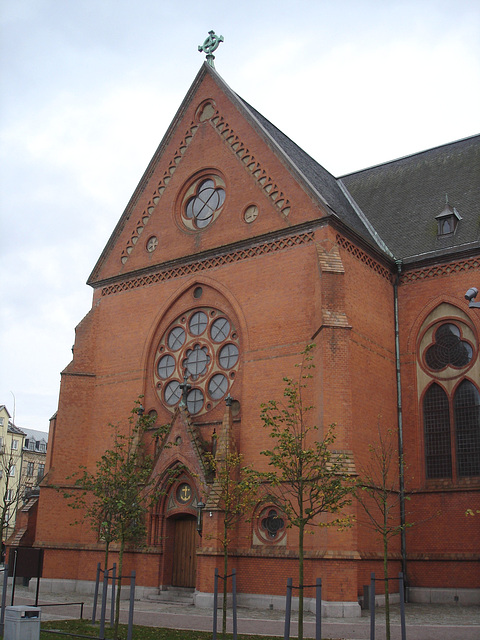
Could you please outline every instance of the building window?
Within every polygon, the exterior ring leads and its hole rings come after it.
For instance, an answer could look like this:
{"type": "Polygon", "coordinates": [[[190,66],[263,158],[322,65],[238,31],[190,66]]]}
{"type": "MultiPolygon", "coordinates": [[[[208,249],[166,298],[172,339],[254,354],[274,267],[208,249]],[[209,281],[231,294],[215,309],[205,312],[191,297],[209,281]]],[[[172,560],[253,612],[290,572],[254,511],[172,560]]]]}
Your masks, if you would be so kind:
{"type": "Polygon", "coordinates": [[[38,465],[38,473],[37,478],[39,482],[43,477],[44,476],[45,464],[41,463],[39,464],[38,465]]]}
{"type": "Polygon", "coordinates": [[[9,469],[9,476],[11,477],[15,477],[16,473],[16,466],[13,464],[12,464],[9,469]]]}
{"type": "Polygon", "coordinates": [[[449,366],[457,369],[463,368],[469,364],[472,359],[473,349],[470,343],[462,339],[461,331],[457,325],[452,323],[443,323],[436,330],[433,337],[433,344],[426,349],[425,354],[425,362],[428,368],[434,371],[440,371],[449,366]]]}
{"type": "Polygon", "coordinates": [[[167,407],[172,411],[178,404],[185,392],[187,410],[193,415],[205,413],[217,405],[219,401],[227,395],[232,387],[239,364],[240,352],[238,344],[238,335],[230,319],[224,314],[214,308],[204,307],[195,309],[179,317],[167,328],[158,346],[155,362],[154,377],[158,395],[167,407]]]}
{"type": "Polygon", "coordinates": [[[28,462],[27,465],[27,470],[26,475],[30,477],[32,477],[34,474],[34,462],[28,462]]]}
{"type": "Polygon", "coordinates": [[[226,196],[224,180],[217,175],[209,175],[196,180],[190,185],[182,199],[182,210],[181,215],[183,223],[188,229],[195,230],[202,230],[211,224],[221,214],[226,196]]]}
{"type": "Polygon", "coordinates": [[[14,439],[12,441],[12,450],[18,450],[18,440],[14,439]]]}
{"type": "Polygon", "coordinates": [[[433,383],[427,390],[424,396],[423,407],[426,477],[430,479],[439,478],[451,478],[455,476],[459,478],[471,477],[480,475],[480,395],[477,388],[468,380],[463,380],[454,392],[453,397],[449,397],[444,389],[438,383],[433,383]]]}
{"type": "Polygon", "coordinates": [[[274,505],[264,505],[256,514],[254,528],[254,541],[256,538],[256,543],[269,544],[273,544],[286,543],[286,518],[274,505]]]}
{"type": "Polygon", "coordinates": [[[480,475],[480,395],[476,387],[469,380],[464,380],[458,387],[454,397],[454,417],[456,437],[457,472],[459,477],[467,477],[480,475]]]}
{"type": "Polygon", "coordinates": [[[6,500],[7,502],[11,502],[13,499],[13,491],[12,489],[8,489],[6,493],[6,500]]]}

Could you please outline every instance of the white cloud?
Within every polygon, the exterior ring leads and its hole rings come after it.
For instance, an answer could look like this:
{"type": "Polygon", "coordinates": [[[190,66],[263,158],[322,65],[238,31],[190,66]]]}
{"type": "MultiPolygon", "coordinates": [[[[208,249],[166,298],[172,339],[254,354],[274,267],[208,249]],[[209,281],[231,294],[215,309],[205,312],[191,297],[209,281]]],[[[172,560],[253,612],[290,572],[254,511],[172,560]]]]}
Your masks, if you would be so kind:
{"type": "Polygon", "coordinates": [[[41,429],[56,408],[60,372],[69,361],[75,326],[89,310],[92,292],[84,283],[204,59],[196,49],[213,27],[226,38],[216,54],[216,67],[230,86],[333,173],[337,175],[476,133],[480,100],[480,5],[467,0],[415,1],[338,0],[285,2],[266,0],[261,6],[252,0],[234,4],[211,0],[209,14],[194,0],[175,5],[149,0],[58,2],[54,0],[4,0],[1,11],[1,55],[0,193],[2,212],[1,350],[0,403],[10,404],[10,390],[16,394],[18,423],[41,429]]]}

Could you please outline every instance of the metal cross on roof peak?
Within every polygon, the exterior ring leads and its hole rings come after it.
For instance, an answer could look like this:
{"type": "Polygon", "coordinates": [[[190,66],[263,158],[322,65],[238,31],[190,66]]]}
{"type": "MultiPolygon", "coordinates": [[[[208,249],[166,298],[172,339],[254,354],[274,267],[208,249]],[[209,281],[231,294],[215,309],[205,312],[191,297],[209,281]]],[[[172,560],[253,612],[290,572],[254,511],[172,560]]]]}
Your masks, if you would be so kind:
{"type": "Polygon", "coordinates": [[[224,40],[223,36],[217,36],[213,30],[209,31],[209,35],[202,45],[198,46],[198,52],[204,52],[207,54],[206,57],[207,63],[214,68],[214,61],[213,63],[215,57],[213,53],[224,40]]]}

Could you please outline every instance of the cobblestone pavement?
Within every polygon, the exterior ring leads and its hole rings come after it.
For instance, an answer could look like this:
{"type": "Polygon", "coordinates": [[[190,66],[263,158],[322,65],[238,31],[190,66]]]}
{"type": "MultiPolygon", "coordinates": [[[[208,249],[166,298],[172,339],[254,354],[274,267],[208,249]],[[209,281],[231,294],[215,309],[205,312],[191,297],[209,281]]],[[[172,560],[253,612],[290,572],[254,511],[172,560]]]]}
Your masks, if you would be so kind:
{"type": "MultiPolygon", "coordinates": [[[[480,606],[406,604],[407,640],[480,640],[480,606]]],[[[149,600],[137,600],[135,604],[134,623],[139,625],[212,631],[212,613],[207,609],[199,609],[192,605],[160,602],[149,600]]],[[[279,610],[262,610],[238,607],[238,633],[283,636],[284,632],[284,612],[279,610]]],[[[42,620],[80,618],[80,605],[72,603],[84,602],[83,618],[91,618],[93,597],[75,593],[42,594],[38,604],[62,603],[66,606],[42,606],[42,620]]],[[[363,611],[361,618],[340,619],[336,618],[322,618],[322,638],[349,640],[368,640],[370,636],[370,616],[368,611],[363,611]]],[[[391,608],[392,640],[401,640],[399,604],[393,604],[391,608]]],[[[36,595],[24,587],[17,587],[15,594],[15,605],[26,604],[33,605],[36,595]]],[[[377,607],[375,640],[385,640],[385,613],[383,607],[377,607]]],[[[305,615],[305,637],[315,638],[315,617],[308,611],[305,615]]],[[[127,622],[129,601],[122,601],[121,621],[127,622]]],[[[296,635],[296,616],[293,612],[291,628],[292,637],[296,635]]],[[[228,628],[232,629],[230,610],[228,628]]],[[[11,597],[9,589],[7,601],[11,597]]],[[[222,615],[219,610],[219,622],[222,615]]]]}

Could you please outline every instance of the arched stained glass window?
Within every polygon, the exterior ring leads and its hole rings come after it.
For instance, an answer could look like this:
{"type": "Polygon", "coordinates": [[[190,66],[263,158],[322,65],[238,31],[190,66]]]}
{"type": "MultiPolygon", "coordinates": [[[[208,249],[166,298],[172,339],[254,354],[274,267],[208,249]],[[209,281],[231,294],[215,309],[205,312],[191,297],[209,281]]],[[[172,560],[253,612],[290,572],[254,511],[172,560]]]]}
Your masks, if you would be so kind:
{"type": "Polygon", "coordinates": [[[454,413],[456,437],[457,472],[459,477],[467,477],[480,475],[480,394],[474,385],[468,380],[464,380],[459,386],[454,397],[454,413]]]}
{"type": "Polygon", "coordinates": [[[426,478],[447,478],[452,476],[452,467],[449,401],[446,393],[438,384],[433,383],[425,393],[423,404],[425,450],[426,474],[426,478]]]}

